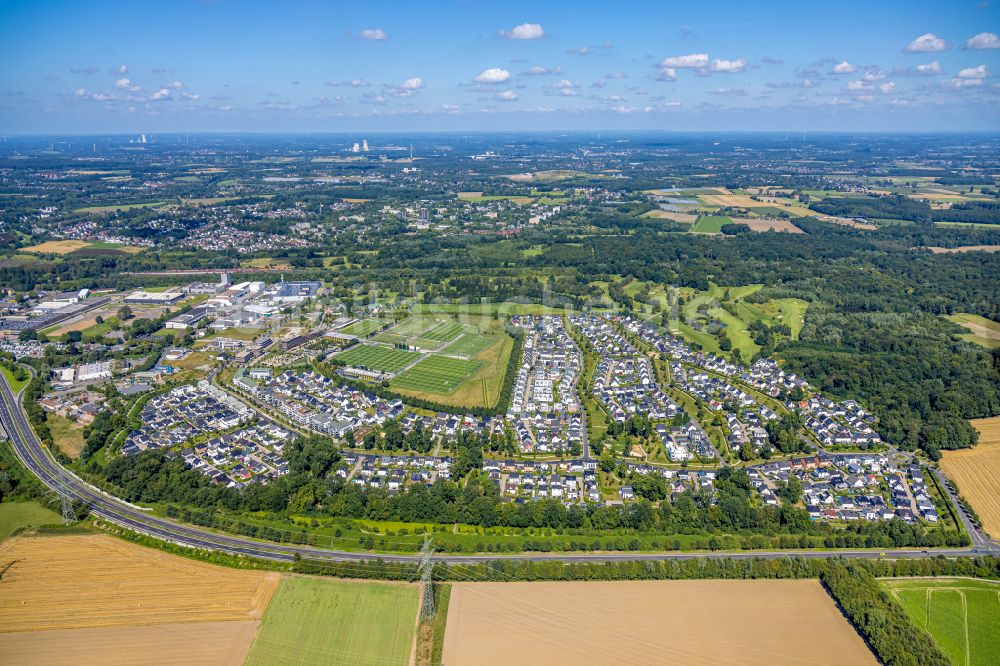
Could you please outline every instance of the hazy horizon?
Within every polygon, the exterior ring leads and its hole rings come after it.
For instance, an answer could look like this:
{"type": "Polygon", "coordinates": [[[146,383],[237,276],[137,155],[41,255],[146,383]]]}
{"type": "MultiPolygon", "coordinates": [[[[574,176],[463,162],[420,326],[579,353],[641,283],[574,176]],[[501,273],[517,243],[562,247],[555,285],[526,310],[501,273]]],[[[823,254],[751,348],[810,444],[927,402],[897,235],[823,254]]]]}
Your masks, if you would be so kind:
{"type": "Polygon", "coordinates": [[[189,132],[314,133],[420,131],[557,131],[954,132],[999,130],[1000,12],[989,2],[847,2],[836,6],[775,2],[750,5],[726,1],[715,4],[710,17],[700,7],[624,2],[611,7],[587,1],[568,8],[519,2],[473,7],[456,1],[419,5],[373,2],[360,6],[305,2],[283,5],[260,1],[150,2],[140,8],[111,0],[100,2],[6,3],[0,10],[0,54],[11,66],[0,72],[0,132],[45,135],[189,132]]]}

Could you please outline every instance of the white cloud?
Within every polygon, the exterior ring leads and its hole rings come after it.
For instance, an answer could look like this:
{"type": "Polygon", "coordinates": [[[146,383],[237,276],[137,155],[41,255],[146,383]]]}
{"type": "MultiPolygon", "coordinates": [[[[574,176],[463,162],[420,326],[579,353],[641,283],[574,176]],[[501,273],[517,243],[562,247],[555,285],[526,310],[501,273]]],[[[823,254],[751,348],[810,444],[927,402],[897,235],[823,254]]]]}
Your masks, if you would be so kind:
{"type": "Polygon", "coordinates": [[[710,69],[714,72],[719,72],[732,73],[741,72],[745,70],[747,64],[746,60],[741,58],[741,59],[732,60],[716,59],[712,60],[710,69]]]}
{"type": "Polygon", "coordinates": [[[1000,49],[1000,38],[997,34],[989,32],[982,32],[968,39],[965,44],[965,48],[970,49],[1000,49]]]}
{"type": "Polygon", "coordinates": [[[517,93],[512,90],[508,90],[495,94],[495,99],[499,101],[507,101],[505,102],[516,101],[518,98],[517,93]]]}
{"type": "Polygon", "coordinates": [[[181,93],[182,98],[187,100],[196,101],[200,99],[200,96],[201,95],[185,91],[181,93]]]}
{"type": "Polygon", "coordinates": [[[136,85],[129,79],[124,77],[115,81],[115,88],[131,92],[136,92],[140,90],[140,86],[136,85]]]}
{"type": "Polygon", "coordinates": [[[887,76],[886,72],[878,68],[877,68],[866,71],[863,75],[863,80],[869,82],[873,82],[878,81],[883,79],[887,76]]]}
{"type": "Polygon", "coordinates": [[[149,97],[150,101],[160,101],[165,100],[170,98],[171,92],[169,89],[164,87],[158,90],[149,97]]]}
{"type": "Polygon", "coordinates": [[[618,70],[607,74],[602,78],[607,80],[616,79],[624,79],[629,78],[627,74],[623,71],[618,70]]]}
{"type": "Polygon", "coordinates": [[[746,96],[747,92],[744,88],[737,86],[738,87],[726,88],[720,88],[708,91],[709,94],[721,96],[746,96]]]}
{"type": "Polygon", "coordinates": [[[857,67],[853,65],[847,61],[843,61],[834,65],[832,71],[835,74],[851,74],[857,71],[857,67]]]}
{"type": "MultiPolygon", "coordinates": [[[[391,96],[404,98],[413,96],[418,91],[424,87],[424,83],[421,77],[412,77],[395,86],[386,84],[384,87],[384,93],[391,96]]],[[[384,103],[384,99],[380,94],[378,98],[383,101],[374,101],[374,103],[384,103]]],[[[370,97],[369,101],[373,101],[370,97]]]]}
{"type": "Polygon", "coordinates": [[[111,70],[112,73],[122,74],[123,75],[128,73],[128,67],[123,64],[111,70]]]}
{"type": "Polygon", "coordinates": [[[708,55],[704,53],[692,54],[668,57],[663,60],[661,64],[661,68],[668,68],[672,69],[687,68],[706,69],[709,65],[709,59],[708,55]]]}
{"type": "Polygon", "coordinates": [[[884,94],[889,94],[895,91],[896,85],[894,82],[887,82],[879,85],[879,90],[884,94]]]}
{"type": "Polygon", "coordinates": [[[540,24],[530,23],[523,23],[510,30],[500,30],[499,33],[504,38],[516,40],[530,40],[539,39],[545,36],[544,30],[540,24]]]}
{"type": "Polygon", "coordinates": [[[932,33],[927,33],[918,37],[909,43],[904,49],[905,52],[915,53],[932,52],[936,52],[946,50],[948,46],[944,39],[939,38],[932,33]]]}
{"type": "Polygon", "coordinates": [[[510,72],[501,68],[488,68],[474,78],[475,81],[479,83],[490,84],[497,84],[502,83],[510,79],[510,72]]]}
{"type": "Polygon", "coordinates": [[[184,84],[180,81],[176,80],[166,85],[168,86],[165,87],[169,87],[173,89],[178,90],[182,88],[184,84]]]}
{"type": "Polygon", "coordinates": [[[82,97],[86,96],[87,93],[85,89],[81,87],[75,90],[74,95],[78,97],[82,97]]]}
{"type": "Polygon", "coordinates": [[[669,67],[662,67],[659,74],[656,78],[661,81],[674,81],[677,77],[676,73],[676,69],[669,67]]]}
{"type": "Polygon", "coordinates": [[[567,79],[563,79],[558,82],[547,87],[555,89],[563,89],[561,90],[572,89],[576,87],[576,86],[573,82],[567,79]]]}
{"type": "Polygon", "coordinates": [[[328,81],[323,84],[326,86],[332,87],[345,86],[358,88],[365,87],[369,87],[369,83],[366,79],[354,79],[342,81],[328,81]]]}
{"type": "Polygon", "coordinates": [[[968,79],[981,79],[988,76],[988,72],[985,63],[974,67],[965,68],[959,71],[958,76],[959,78],[968,79]]]}
{"type": "Polygon", "coordinates": [[[530,75],[534,76],[559,74],[563,74],[563,69],[559,66],[551,67],[547,67],[536,65],[522,72],[523,75],[530,75]]]}
{"type": "Polygon", "coordinates": [[[940,74],[942,70],[938,61],[935,60],[929,63],[916,66],[916,73],[923,75],[935,75],[940,74]]]}
{"type": "Polygon", "coordinates": [[[585,47],[572,48],[565,51],[568,54],[584,56],[589,54],[591,52],[591,48],[588,46],[583,46],[585,47]]]}
{"type": "Polygon", "coordinates": [[[958,89],[972,87],[978,87],[982,85],[983,81],[982,79],[974,78],[954,78],[942,82],[944,85],[958,89]]]}
{"type": "Polygon", "coordinates": [[[375,41],[384,41],[388,39],[388,35],[382,28],[371,28],[362,30],[359,36],[361,39],[375,41]]]}
{"type": "Polygon", "coordinates": [[[846,88],[850,91],[856,91],[871,90],[872,86],[862,81],[852,81],[847,84],[846,88]]]}
{"type": "Polygon", "coordinates": [[[461,109],[458,105],[447,103],[443,103],[440,108],[441,111],[447,113],[456,113],[461,109]]]}

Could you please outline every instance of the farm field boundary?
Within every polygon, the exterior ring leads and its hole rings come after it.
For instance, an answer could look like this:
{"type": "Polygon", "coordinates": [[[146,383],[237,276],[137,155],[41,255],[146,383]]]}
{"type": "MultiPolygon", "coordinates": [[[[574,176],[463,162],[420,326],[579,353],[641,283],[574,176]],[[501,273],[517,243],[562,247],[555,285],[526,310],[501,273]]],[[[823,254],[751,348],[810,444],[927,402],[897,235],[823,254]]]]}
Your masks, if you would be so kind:
{"type": "Polygon", "coordinates": [[[442,660],[444,664],[473,663],[485,666],[515,663],[529,665],[559,663],[668,663],[705,664],[732,663],[735,654],[743,664],[801,663],[806,654],[811,664],[873,664],[877,661],[816,580],[746,581],[645,581],[565,583],[456,583],[452,587],[442,660]],[[819,644],[836,648],[816,650],[819,644]],[[588,641],[574,640],[587,635],[588,641]]]}
{"type": "Polygon", "coordinates": [[[980,439],[976,446],[966,449],[942,452],[941,467],[950,478],[954,480],[962,494],[971,504],[981,519],[986,532],[995,538],[1000,538],[1000,416],[969,421],[980,434],[980,439]]]}

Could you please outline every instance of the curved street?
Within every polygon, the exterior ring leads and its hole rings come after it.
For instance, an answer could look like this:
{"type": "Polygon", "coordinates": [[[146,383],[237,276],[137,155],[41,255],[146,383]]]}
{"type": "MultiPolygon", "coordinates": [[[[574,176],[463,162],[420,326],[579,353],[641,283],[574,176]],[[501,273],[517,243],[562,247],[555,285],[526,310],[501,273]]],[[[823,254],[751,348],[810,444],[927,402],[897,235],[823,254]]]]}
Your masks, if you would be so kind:
{"type": "MultiPolygon", "coordinates": [[[[420,563],[421,555],[382,554],[307,547],[262,541],[226,534],[154,516],[145,510],[108,494],[86,482],[59,464],[40,442],[30,425],[21,404],[21,394],[14,395],[5,376],[0,375],[0,421],[8,435],[13,450],[24,466],[56,493],[86,506],[91,514],[101,519],[138,533],[183,546],[280,562],[292,562],[297,555],[303,558],[334,561],[381,561],[403,563],[420,563]]],[[[833,556],[873,559],[883,557],[895,558],[940,555],[959,557],[1000,554],[1000,545],[985,539],[974,539],[974,546],[966,549],[935,549],[762,551],[744,552],[581,553],[577,554],[549,553],[501,555],[434,555],[432,560],[444,563],[472,563],[505,559],[527,561],[557,561],[567,563],[668,560],[697,558],[774,559],[792,556],[807,558],[823,558],[833,556]]]]}

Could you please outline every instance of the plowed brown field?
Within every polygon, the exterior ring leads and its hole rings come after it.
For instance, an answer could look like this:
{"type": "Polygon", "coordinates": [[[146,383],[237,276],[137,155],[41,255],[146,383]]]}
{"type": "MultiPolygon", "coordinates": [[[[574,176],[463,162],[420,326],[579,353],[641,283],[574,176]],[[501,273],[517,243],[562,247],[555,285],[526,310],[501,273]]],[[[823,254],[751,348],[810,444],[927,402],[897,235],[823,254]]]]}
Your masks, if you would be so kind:
{"type": "Polygon", "coordinates": [[[745,664],[769,666],[780,664],[876,665],[875,658],[816,580],[684,580],[564,583],[456,583],[452,590],[442,661],[446,664],[508,665],[595,664],[745,664]]]}

